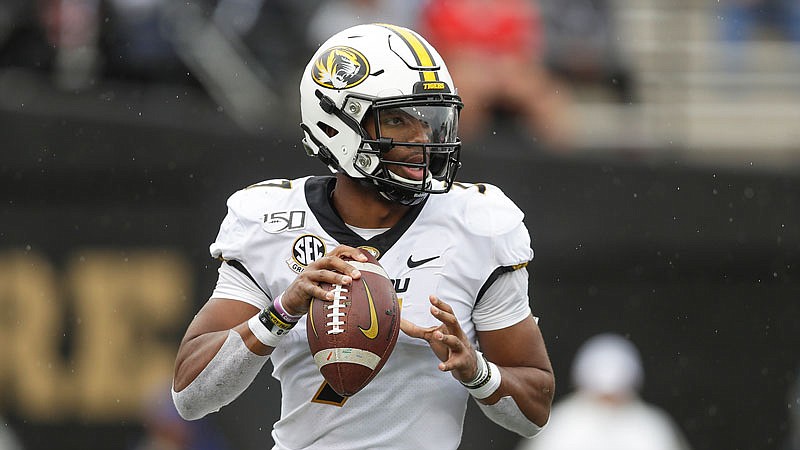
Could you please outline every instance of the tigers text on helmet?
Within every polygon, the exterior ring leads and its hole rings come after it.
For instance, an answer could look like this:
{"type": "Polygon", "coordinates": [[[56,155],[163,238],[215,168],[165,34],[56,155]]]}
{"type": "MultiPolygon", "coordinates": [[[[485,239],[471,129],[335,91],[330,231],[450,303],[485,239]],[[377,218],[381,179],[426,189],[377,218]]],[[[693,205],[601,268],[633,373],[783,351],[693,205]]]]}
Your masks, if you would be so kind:
{"type": "Polygon", "coordinates": [[[426,40],[412,30],[389,24],[370,24],[356,26],[339,32],[322,44],[305,69],[300,85],[303,144],[309,154],[319,157],[330,169],[374,185],[385,198],[408,205],[419,203],[431,193],[444,193],[450,189],[460,164],[461,144],[457,136],[458,117],[462,104],[454,89],[452,79],[440,55],[426,40]],[[394,148],[407,149],[404,159],[391,159],[386,156],[394,148]]]}

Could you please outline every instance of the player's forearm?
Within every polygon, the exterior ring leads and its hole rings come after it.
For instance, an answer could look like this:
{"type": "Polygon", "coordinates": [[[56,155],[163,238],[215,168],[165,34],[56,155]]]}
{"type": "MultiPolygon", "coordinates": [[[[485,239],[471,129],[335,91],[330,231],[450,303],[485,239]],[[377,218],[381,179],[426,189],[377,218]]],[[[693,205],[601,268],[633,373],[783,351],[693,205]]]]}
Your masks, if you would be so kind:
{"type": "Polygon", "coordinates": [[[223,330],[204,334],[185,341],[180,346],[176,359],[173,382],[173,389],[178,392],[182,390],[197,377],[217,353],[225,341],[228,335],[228,330],[223,330]]]}
{"type": "Polygon", "coordinates": [[[555,382],[552,372],[532,367],[499,367],[502,378],[501,386],[491,396],[479,401],[487,405],[493,405],[504,396],[511,396],[527,419],[539,426],[544,426],[548,420],[554,394],[555,382]]]}
{"type": "MultiPolygon", "coordinates": [[[[227,338],[228,330],[202,334],[184,342],[179,349],[174,372],[173,387],[176,391],[180,391],[199,375],[217,353],[227,338]]],[[[250,330],[246,323],[232,329],[240,335],[246,347],[255,354],[261,356],[268,356],[274,348],[263,344],[250,330]]]]}
{"type": "Polygon", "coordinates": [[[205,335],[196,342],[187,341],[182,348],[187,356],[179,360],[173,386],[173,400],[178,411],[183,418],[189,420],[198,419],[227,405],[242,393],[252,382],[267,360],[268,356],[254,354],[247,346],[239,333],[233,329],[222,332],[216,332],[205,335]],[[217,333],[226,333],[226,337],[218,349],[214,350],[218,340],[217,333]],[[211,358],[203,365],[209,354],[213,354],[211,358]]]}

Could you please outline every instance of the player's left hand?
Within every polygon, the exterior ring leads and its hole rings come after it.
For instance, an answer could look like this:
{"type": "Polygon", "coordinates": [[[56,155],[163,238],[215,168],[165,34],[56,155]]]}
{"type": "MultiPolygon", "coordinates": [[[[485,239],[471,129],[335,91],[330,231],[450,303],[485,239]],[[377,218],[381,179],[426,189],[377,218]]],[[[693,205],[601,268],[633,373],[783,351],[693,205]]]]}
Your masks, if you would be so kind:
{"type": "Polygon", "coordinates": [[[431,294],[430,299],[432,315],[442,322],[441,325],[423,328],[405,319],[401,319],[401,329],[406,335],[427,341],[435,354],[442,361],[438,366],[441,371],[448,371],[459,381],[468,382],[473,380],[477,372],[477,355],[467,337],[463,331],[450,305],[431,294]]]}

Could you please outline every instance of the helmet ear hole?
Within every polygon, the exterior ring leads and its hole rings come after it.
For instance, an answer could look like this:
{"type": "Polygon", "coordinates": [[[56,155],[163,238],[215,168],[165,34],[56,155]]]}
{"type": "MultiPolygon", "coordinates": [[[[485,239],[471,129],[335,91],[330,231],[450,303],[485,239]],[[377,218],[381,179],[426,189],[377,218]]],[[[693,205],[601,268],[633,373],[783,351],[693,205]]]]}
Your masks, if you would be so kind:
{"type": "Polygon", "coordinates": [[[317,124],[318,128],[324,132],[328,137],[332,137],[336,136],[339,132],[338,130],[327,124],[323,122],[319,121],[317,124]]]}

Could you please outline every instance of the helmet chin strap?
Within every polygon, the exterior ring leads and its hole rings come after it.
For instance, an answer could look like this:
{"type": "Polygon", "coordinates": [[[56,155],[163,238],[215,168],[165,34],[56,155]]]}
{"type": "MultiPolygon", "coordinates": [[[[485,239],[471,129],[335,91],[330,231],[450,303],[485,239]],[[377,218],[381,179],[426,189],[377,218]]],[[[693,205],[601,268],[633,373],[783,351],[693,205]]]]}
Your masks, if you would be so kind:
{"type": "Polygon", "coordinates": [[[424,201],[428,197],[429,193],[419,192],[402,191],[398,189],[393,189],[390,191],[379,190],[379,194],[386,199],[393,202],[399,203],[405,206],[414,206],[424,201]]]}
{"type": "Polygon", "coordinates": [[[366,177],[364,178],[356,178],[348,176],[352,179],[356,181],[361,185],[367,188],[376,190],[379,195],[385,199],[394,203],[398,203],[405,206],[411,206],[416,205],[424,201],[428,197],[429,193],[408,191],[398,187],[388,186],[375,179],[366,177]]]}
{"type": "MultiPolygon", "coordinates": [[[[427,198],[429,194],[428,192],[415,191],[411,189],[405,189],[401,186],[392,185],[379,180],[373,181],[381,196],[393,202],[399,203],[406,206],[411,206],[419,204],[427,198]]],[[[398,183],[410,185],[419,184],[421,188],[431,183],[430,175],[426,170],[426,176],[427,180],[412,180],[401,176],[393,172],[386,167],[385,170],[391,180],[398,183]]],[[[380,163],[385,165],[385,162],[380,163]]]]}

